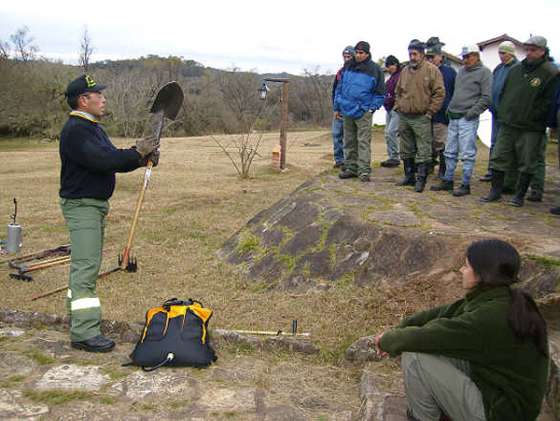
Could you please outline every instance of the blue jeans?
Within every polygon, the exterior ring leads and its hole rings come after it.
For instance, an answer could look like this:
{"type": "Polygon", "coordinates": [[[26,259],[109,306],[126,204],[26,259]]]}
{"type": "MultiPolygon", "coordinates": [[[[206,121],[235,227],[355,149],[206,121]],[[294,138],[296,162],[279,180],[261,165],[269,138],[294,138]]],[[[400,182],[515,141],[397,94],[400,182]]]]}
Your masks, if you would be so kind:
{"type": "Polygon", "coordinates": [[[389,159],[395,160],[399,161],[399,142],[398,138],[399,120],[399,114],[395,111],[391,110],[386,112],[386,124],[384,133],[387,147],[387,154],[389,159]]]}
{"type": "Polygon", "coordinates": [[[335,163],[340,164],[344,163],[343,138],[343,119],[339,119],[333,118],[332,125],[333,149],[335,163]]]}
{"type": "Polygon", "coordinates": [[[450,119],[448,130],[448,137],[444,155],[446,159],[446,172],[443,178],[446,181],[453,181],[455,171],[459,158],[463,163],[463,173],[462,184],[466,186],[471,184],[469,183],[473,173],[477,149],[476,143],[479,121],[478,117],[472,120],[467,120],[463,117],[459,119],[450,119]]]}

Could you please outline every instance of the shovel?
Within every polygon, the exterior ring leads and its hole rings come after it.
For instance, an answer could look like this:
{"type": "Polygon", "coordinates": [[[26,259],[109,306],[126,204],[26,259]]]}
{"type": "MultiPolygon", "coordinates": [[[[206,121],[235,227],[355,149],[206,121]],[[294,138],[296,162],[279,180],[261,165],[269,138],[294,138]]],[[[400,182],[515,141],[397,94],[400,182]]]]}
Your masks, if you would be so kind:
{"type": "MultiPolygon", "coordinates": [[[[150,111],[154,116],[154,135],[159,142],[163,130],[164,120],[166,118],[174,121],[183,103],[184,95],[180,85],[175,81],[171,81],[160,88],[152,105],[150,111]]],[[[129,272],[135,272],[137,269],[137,260],[131,257],[131,251],[136,227],[145,192],[148,186],[152,171],[153,165],[152,161],[148,160],[142,185],[137,202],[135,211],[129,233],[127,243],[122,253],[119,257],[119,266],[121,270],[125,270],[129,272]]]]}

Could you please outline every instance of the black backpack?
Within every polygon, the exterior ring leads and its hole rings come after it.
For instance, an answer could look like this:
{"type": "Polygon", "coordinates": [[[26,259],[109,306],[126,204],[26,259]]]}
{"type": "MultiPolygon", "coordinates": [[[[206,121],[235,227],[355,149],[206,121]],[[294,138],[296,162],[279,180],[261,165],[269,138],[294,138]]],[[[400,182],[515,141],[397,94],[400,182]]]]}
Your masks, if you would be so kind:
{"type": "Polygon", "coordinates": [[[207,367],[213,362],[217,360],[214,350],[209,343],[208,323],[213,313],[211,309],[205,308],[200,302],[190,299],[184,301],[173,298],[165,302],[162,306],[149,309],[146,314],[146,321],[142,336],[136,345],[134,350],[130,356],[132,362],[127,364],[140,366],[146,371],[152,371],[164,365],[175,366],[207,367]]]}

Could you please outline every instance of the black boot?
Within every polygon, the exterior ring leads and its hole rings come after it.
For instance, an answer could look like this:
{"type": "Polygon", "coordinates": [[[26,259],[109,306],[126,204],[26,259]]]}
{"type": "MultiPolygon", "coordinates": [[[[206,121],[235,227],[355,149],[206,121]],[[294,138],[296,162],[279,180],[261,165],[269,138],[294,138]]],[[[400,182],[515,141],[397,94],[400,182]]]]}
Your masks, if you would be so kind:
{"type": "Polygon", "coordinates": [[[470,195],[471,191],[470,190],[470,185],[461,184],[461,186],[457,189],[453,191],[453,196],[457,197],[461,197],[466,195],[470,195]]]}
{"type": "Polygon", "coordinates": [[[437,185],[432,185],[430,188],[431,191],[452,191],[454,187],[454,185],[453,181],[441,180],[440,179],[440,183],[437,185]]]}
{"type": "Polygon", "coordinates": [[[516,192],[515,196],[510,200],[509,205],[516,207],[522,207],[524,204],[524,199],[530,184],[532,178],[531,174],[524,173],[520,173],[519,176],[516,192]]]}
{"type": "Polygon", "coordinates": [[[444,176],[446,171],[446,163],[444,153],[444,151],[440,151],[439,154],[439,161],[438,178],[443,179],[444,176]]]}
{"type": "Polygon", "coordinates": [[[83,350],[87,352],[99,352],[103,353],[111,351],[115,347],[115,342],[109,339],[102,335],[98,335],[94,337],[83,341],[79,341],[71,342],[71,346],[76,349],[83,350]]]}
{"type": "Polygon", "coordinates": [[[338,175],[340,179],[346,179],[358,177],[358,175],[354,172],[351,171],[347,169],[344,169],[343,171],[338,174],[340,175],[338,175]]]}
{"type": "Polygon", "coordinates": [[[528,201],[538,202],[542,202],[543,198],[543,191],[538,188],[535,188],[531,187],[531,190],[529,195],[527,198],[528,201]]]}
{"type": "Polygon", "coordinates": [[[551,214],[560,216],[560,206],[558,207],[554,207],[550,209],[550,212],[551,214]]]}
{"type": "Polygon", "coordinates": [[[414,160],[415,159],[409,158],[403,159],[404,173],[404,177],[402,181],[396,184],[398,186],[406,186],[411,185],[411,186],[415,184],[415,178],[416,168],[414,160]]]}
{"type": "Polygon", "coordinates": [[[422,163],[417,166],[417,173],[415,185],[415,191],[419,193],[423,192],[426,184],[428,173],[429,168],[428,168],[430,164],[428,163],[422,163]]]}
{"type": "Polygon", "coordinates": [[[491,202],[498,201],[501,197],[502,192],[504,185],[505,172],[501,171],[493,170],[492,175],[491,185],[491,189],[488,195],[481,198],[480,201],[483,202],[491,202]]]}

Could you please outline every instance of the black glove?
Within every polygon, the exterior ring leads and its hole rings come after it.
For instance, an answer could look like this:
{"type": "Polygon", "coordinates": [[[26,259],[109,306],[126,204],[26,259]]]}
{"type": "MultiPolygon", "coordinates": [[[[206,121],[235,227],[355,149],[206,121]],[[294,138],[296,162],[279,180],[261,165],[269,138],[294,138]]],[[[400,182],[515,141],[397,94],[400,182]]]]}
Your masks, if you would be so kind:
{"type": "Polygon", "coordinates": [[[152,161],[152,166],[155,167],[157,166],[159,162],[159,158],[160,154],[159,150],[155,150],[146,156],[140,159],[140,166],[144,167],[148,165],[148,161],[152,161]]]}
{"type": "Polygon", "coordinates": [[[147,159],[152,161],[153,167],[155,167],[158,165],[160,156],[160,152],[159,149],[157,149],[155,150],[147,156],[147,159]]]}

